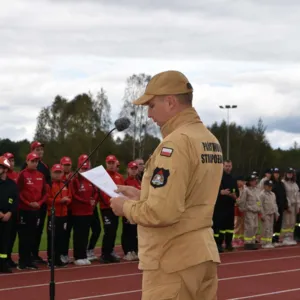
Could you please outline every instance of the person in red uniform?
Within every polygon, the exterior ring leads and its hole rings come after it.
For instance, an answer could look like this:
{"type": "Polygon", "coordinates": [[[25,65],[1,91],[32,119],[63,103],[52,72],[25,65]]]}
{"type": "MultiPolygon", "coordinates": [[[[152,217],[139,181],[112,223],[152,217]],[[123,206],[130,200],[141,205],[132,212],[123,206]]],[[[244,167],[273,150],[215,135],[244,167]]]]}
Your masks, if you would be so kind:
{"type": "Polygon", "coordinates": [[[11,273],[12,271],[8,262],[9,247],[11,231],[12,216],[16,211],[19,197],[18,194],[17,184],[6,175],[11,167],[9,160],[6,157],[2,156],[0,158],[0,273],[11,273]]]}
{"type": "MultiPolygon", "coordinates": [[[[12,259],[12,253],[14,245],[17,235],[17,210],[12,213],[11,222],[11,231],[9,239],[9,244],[7,262],[10,268],[14,268],[18,266],[17,265],[12,259]]],[[[9,160],[11,167],[7,172],[7,177],[16,182],[18,178],[19,174],[18,172],[14,171],[15,162],[13,153],[7,152],[2,155],[5,157],[9,160]]]]}
{"type": "Polygon", "coordinates": [[[60,163],[62,165],[63,169],[63,174],[62,179],[63,181],[67,181],[72,175],[72,161],[70,157],[65,156],[61,158],[60,163]]]}
{"type": "Polygon", "coordinates": [[[28,167],[20,172],[17,183],[19,190],[20,199],[19,206],[18,226],[19,244],[19,262],[18,269],[22,270],[27,269],[37,269],[37,267],[33,260],[36,249],[36,238],[39,227],[40,214],[39,216],[40,209],[46,202],[48,196],[45,176],[36,169],[40,159],[36,153],[31,152],[27,156],[26,162],[28,167]]]}
{"type": "MultiPolygon", "coordinates": [[[[62,252],[61,259],[64,264],[69,263],[70,261],[69,254],[68,256],[72,227],[73,229],[72,220],[71,206],[69,204],[68,208],[67,223],[67,228],[65,234],[65,238],[61,243],[63,244],[62,248],[62,252]]],[[[61,164],[63,168],[63,173],[62,180],[65,184],[68,181],[73,174],[72,169],[72,161],[70,157],[66,156],[65,156],[61,158],[60,163],[61,164]]]]}
{"type": "MultiPolygon", "coordinates": [[[[121,239],[122,246],[124,254],[124,255],[123,259],[131,261],[134,260],[138,260],[138,247],[137,230],[137,226],[136,224],[132,224],[124,217],[122,217],[123,225],[123,229],[121,239]]],[[[127,168],[128,176],[125,180],[125,185],[132,186],[138,189],[141,189],[141,183],[139,179],[138,178],[138,166],[136,162],[133,161],[128,164],[128,170],[127,168]]]]}
{"type": "MultiPolygon", "coordinates": [[[[100,193],[101,197],[100,207],[102,219],[104,226],[104,233],[102,243],[102,251],[100,259],[100,262],[105,263],[110,263],[119,262],[120,258],[114,253],[114,249],[117,232],[118,227],[119,223],[119,217],[115,215],[110,207],[110,196],[101,191],[100,193]]],[[[116,165],[117,159],[114,155],[110,155],[106,157],[106,170],[111,177],[114,182],[118,185],[124,185],[124,180],[123,176],[116,171],[116,165]]]]}
{"type": "Polygon", "coordinates": [[[72,213],[73,225],[73,234],[74,256],[74,264],[79,265],[88,265],[92,263],[87,259],[87,250],[89,235],[90,228],[94,209],[97,203],[98,199],[97,191],[96,187],[83,177],[79,174],[90,169],[90,162],[88,161],[81,165],[87,156],[83,155],[78,160],[78,167],[82,165],[78,174],[71,180],[70,185],[72,196],[71,209],[72,213]]]}
{"type": "MultiPolygon", "coordinates": [[[[32,255],[33,255],[33,261],[38,264],[47,264],[47,262],[42,259],[39,255],[39,251],[41,240],[43,234],[45,221],[46,220],[47,210],[47,204],[45,203],[43,204],[42,204],[39,210],[38,223],[38,228],[36,234],[35,243],[32,255]]],[[[40,172],[44,175],[46,183],[50,188],[51,184],[51,176],[49,166],[43,161],[44,151],[44,144],[38,141],[35,141],[31,143],[31,152],[36,154],[39,158],[37,169],[40,172]]],[[[22,169],[25,169],[27,165],[25,161],[25,163],[22,169]]]]}
{"type": "MultiPolygon", "coordinates": [[[[66,185],[55,200],[55,258],[54,265],[57,267],[62,267],[66,265],[66,263],[62,262],[61,257],[63,253],[63,248],[64,244],[62,243],[66,238],[68,207],[71,202],[71,190],[66,185]]],[[[50,217],[51,215],[52,204],[55,196],[60,189],[64,186],[64,182],[62,181],[63,173],[63,167],[59,164],[55,164],[51,169],[52,184],[50,189],[48,193],[48,198],[47,202],[48,210],[47,238],[47,249],[48,261],[49,267],[51,264],[51,256],[52,258],[51,243],[52,234],[51,230],[52,226],[50,217]]]]}
{"type": "MultiPolygon", "coordinates": [[[[93,214],[91,219],[91,223],[90,228],[92,233],[89,238],[88,242],[87,253],[87,258],[90,262],[91,261],[97,260],[97,257],[94,252],[96,245],[101,233],[101,224],[99,214],[98,204],[94,206],[93,214]]],[[[84,161],[88,156],[89,155],[83,154],[79,157],[79,161],[84,161]]],[[[97,201],[99,201],[99,193],[100,193],[99,189],[95,187],[96,189],[97,197],[97,201]]],[[[90,167],[91,169],[91,163],[89,160],[90,167]]]]}

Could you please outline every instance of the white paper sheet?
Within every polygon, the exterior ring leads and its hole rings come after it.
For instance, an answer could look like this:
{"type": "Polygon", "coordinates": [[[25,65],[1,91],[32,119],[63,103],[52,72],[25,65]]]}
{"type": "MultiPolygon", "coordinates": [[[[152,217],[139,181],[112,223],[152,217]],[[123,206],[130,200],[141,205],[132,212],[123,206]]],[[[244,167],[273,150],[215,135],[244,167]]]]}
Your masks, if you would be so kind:
{"type": "Polygon", "coordinates": [[[115,191],[117,188],[117,186],[105,169],[102,165],[82,173],[80,174],[96,186],[110,197],[113,197],[124,196],[120,193],[116,193],[115,191]]]}

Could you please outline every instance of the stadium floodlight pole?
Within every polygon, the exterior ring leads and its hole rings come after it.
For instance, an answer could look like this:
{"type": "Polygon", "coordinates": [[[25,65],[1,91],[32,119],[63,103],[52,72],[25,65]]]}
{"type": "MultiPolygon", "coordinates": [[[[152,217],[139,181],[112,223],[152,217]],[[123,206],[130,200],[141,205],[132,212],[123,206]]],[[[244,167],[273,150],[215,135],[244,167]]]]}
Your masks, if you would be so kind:
{"type": "Polygon", "coordinates": [[[229,116],[229,111],[230,109],[234,109],[237,108],[237,105],[227,105],[223,106],[218,106],[222,109],[226,109],[227,111],[227,160],[231,159],[230,158],[229,154],[230,142],[229,133],[230,129],[229,116]]]}
{"type": "Polygon", "coordinates": [[[54,270],[55,254],[55,201],[64,188],[65,188],[74,177],[77,173],[78,174],[81,168],[89,159],[110,135],[113,131],[117,129],[120,132],[126,129],[130,126],[130,120],[127,118],[121,118],[116,120],[114,124],[116,126],[111,130],[109,131],[95,148],[87,157],[75,171],[72,175],[64,184],[61,188],[55,195],[52,202],[51,213],[51,259],[49,292],[50,296],[50,300],[54,300],[55,298],[55,274],[54,270]]]}

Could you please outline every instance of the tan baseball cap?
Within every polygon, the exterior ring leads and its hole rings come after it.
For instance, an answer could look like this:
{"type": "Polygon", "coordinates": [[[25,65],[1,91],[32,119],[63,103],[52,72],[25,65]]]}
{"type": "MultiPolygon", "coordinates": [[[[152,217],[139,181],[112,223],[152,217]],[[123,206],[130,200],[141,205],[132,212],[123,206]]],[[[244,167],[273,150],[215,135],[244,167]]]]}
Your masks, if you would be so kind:
{"type": "Polygon", "coordinates": [[[159,73],[152,77],[147,86],[144,94],[139,98],[132,103],[138,105],[144,105],[156,96],[167,95],[171,95],[191,93],[194,91],[191,84],[183,73],[178,71],[170,70],[163,72],[159,73]]]}

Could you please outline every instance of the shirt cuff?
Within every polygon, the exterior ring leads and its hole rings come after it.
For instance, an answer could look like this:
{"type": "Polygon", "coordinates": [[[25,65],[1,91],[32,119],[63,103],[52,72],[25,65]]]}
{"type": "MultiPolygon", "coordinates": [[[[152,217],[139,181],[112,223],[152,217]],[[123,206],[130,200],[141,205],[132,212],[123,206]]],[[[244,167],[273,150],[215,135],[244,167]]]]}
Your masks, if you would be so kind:
{"type": "Polygon", "coordinates": [[[132,208],[135,204],[136,201],[134,200],[125,200],[124,204],[123,205],[123,211],[124,215],[126,218],[131,224],[135,224],[133,218],[132,220],[131,212],[132,208]]]}

